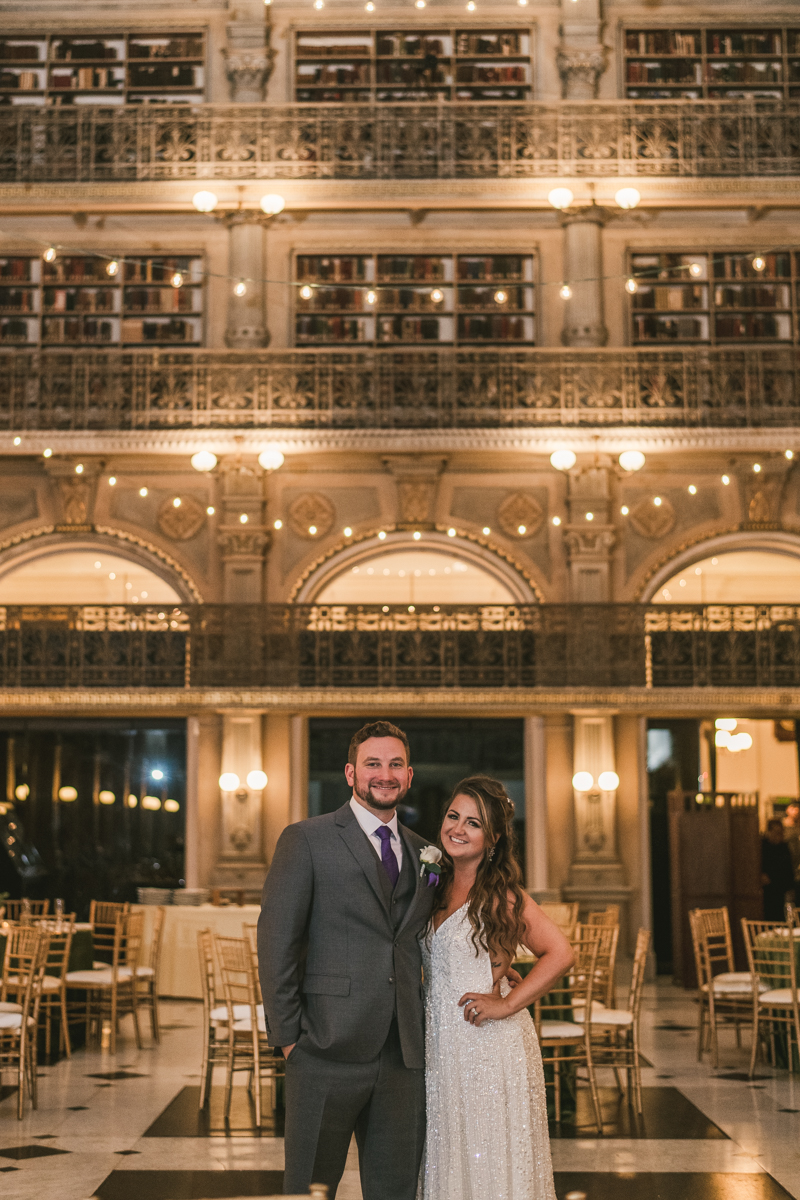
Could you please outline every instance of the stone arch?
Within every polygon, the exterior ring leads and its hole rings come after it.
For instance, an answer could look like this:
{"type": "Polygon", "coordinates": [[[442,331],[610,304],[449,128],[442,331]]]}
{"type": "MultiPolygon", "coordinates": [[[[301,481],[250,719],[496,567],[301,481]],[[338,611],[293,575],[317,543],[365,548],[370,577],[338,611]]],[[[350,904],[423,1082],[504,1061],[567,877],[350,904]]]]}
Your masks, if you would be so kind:
{"type": "Polygon", "coordinates": [[[538,603],[543,599],[543,588],[512,559],[497,548],[462,535],[452,538],[442,531],[423,531],[418,541],[413,540],[411,531],[387,531],[386,538],[379,541],[373,533],[366,538],[340,545],[310,567],[295,585],[289,600],[300,603],[312,603],[328,585],[345,573],[391,551],[432,550],[469,563],[504,587],[509,595],[509,603],[538,603]]]}
{"type": "Polygon", "coordinates": [[[53,526],[46,526],[0,542],[0,584],[5,576],[31,562],[70,551],[90,550],[96,553],[110,553],[149,570],[170,586],[184,603],[201,603],[203,598],[200,588],[184,567],[165,551],[149,542],[132,534],[110,528],[98,527],[93,532],[79,535],[57,533],[53,526]]]}
{"type": "Polygon", "coordinates": [[[704,537],[696,542],[677,551],[673,556],[661,561],[656,569],[652,571],[641,587],[637,598],[645,603],[649,603],[665,582],[678,573],[711,556],[747,550],[787,556],[800,561],[800,534],[786,531],[771,531],[737,530],[704,537]]]}

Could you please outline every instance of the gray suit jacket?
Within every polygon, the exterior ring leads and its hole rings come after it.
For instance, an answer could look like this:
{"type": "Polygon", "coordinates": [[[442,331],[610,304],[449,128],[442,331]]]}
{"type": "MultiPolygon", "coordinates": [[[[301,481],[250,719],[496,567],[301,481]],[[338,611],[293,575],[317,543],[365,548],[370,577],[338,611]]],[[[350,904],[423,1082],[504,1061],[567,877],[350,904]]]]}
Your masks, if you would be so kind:
{"type": "Polygon", "coordinates": [[[367,1062],[379,1056],[396,1012],[405,1065],[414,1068],[424,1067],[424,1027],[419,936],[430,916],[434,892],[420,876],[419,852],[427,843],[402,825],[399,829],[416,878],[415,891],[404,916],[395,929],[382,864],[347,803],[338,811],[288,826],[280,836],[264,888],[258,930],[259,967],[269,1043],[277,1047],[297,1042],[308,1052],[335,1061],[367,1062]]]}

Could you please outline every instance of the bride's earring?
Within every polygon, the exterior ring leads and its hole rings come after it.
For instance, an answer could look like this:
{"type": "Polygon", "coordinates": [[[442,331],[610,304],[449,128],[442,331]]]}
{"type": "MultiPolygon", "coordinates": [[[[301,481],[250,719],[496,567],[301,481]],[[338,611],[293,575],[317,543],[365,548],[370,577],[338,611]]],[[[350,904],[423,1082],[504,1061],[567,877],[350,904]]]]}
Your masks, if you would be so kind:
{"type": "Polygon", "coordinates": [[[493,859],[495,851],[495,847],[493,845],[488,852],[488,853],[487,857],[490,862],[493,859]]]}

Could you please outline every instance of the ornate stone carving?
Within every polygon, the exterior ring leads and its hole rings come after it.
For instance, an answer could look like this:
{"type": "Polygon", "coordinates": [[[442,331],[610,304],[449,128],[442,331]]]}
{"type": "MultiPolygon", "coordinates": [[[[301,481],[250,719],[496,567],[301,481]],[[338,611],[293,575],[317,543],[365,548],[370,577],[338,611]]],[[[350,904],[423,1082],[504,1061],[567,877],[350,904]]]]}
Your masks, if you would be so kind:
{"type": "Polygon", "coordinates": [[[530,493],[518,491],[507,495],[498,507],[497,514],[498,523],[505,533],[514,538],[528,538],[534,535],[540,528],[544,519],[544,512],[538,500],[530,493]]]}
{"type": "Polygon", "coordinates": [[[335,508],[331,501],[325,496],[319,493],[304,493],[292,502],[288,511],[288,518],[291,528],[299,537],[309,540],[317,540],[327,534],[332,527],[335,519],[335,508]]]}
{"type": "Polygon", "coordinates": [[[58,480],[58,488],[61,497],[63,524],[72,527],[86,527],[90,520],[90,506],[92,489],[88,481],[81,476],[62,478],[58,480]]]}
{"type": "Polygon", "coordinates": [[[643,498],[630,512],[629,519],[637,533],[644,537],[651,539],[660,539],[667,535],[674,528],[676,521],[675,511],[670,501],[662,496],[660,505],[656,506],[651,498],[643,498]]]}
{"type": "Polygon", "coordinates": [[[783,491],[784,479],[777,477],[748,480],[745,485],[746,523],[752,528],[770,528],[779,524],[781,499],[783,491]]]}
{"type": "Polygon", "coordinates": [[[565,46],[560,47],[557,54],[557,66],[562,79],[562,94],[565,99],[594,99],[597,95],[599,79],[606,68],[607,58],[607,49],[600,44],[588,50],[565,46]]]}
{"type": "Polygon", "coordinates": [[[427,522],[430,518],[430,512],[435,492],[435,484],[427,481],[403,481],[398,483],[398,499],[401,521],[407,524],[427,522]]]}
{"type": "Polygon", "coordinates": [[[229,82],[232,101],[242,103],[256,102],[264,99],[264,90],[272,72],[276,51],[267,43],[263,50],[253,51],[224,49],[226,73],[229,82]]]}
{"type": "Polygon", "coordinates": [[[205,509],[193,496],[167,498],[158,509],[157,522],[162,532],[171,539],[181,541],[190,539],[198,533],[206,521],[205,509]]]}
{"type": "Polygon", "coordinates": [[[438,481],[446,461],[442,456],[424,456],[396,455],[384,459],[384,464],[395,479],[397,487],[399,526],[424,525],[432,527],[436,502],[438,481]]]}
{"type": "Polygon", "coordinates": [[[222,550],[223,558],[242,557],[260,557],[269,546],[271,539],[270,532],[263,528],[238,526],[220,529],[218,536],[218,543],[222,550]]]}

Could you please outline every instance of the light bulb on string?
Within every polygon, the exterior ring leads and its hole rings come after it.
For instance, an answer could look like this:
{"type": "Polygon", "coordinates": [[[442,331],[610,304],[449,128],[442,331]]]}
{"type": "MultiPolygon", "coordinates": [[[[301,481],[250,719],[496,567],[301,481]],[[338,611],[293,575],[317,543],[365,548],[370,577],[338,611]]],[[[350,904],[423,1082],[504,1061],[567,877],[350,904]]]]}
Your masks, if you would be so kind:
{"type": "Polygon", "coordinates": [[[629,277],[625,284],[625,289],[628,293],[632,295],[638,293],[638,282],[633,277],[629,277]]]}
{"type": "Polygon", "coordinates": [[[245,280],[239,280],[236,284],[233,289],[234,293],[237,297],[244,297],[247,292],[247,286],[245,280]]]}
{"type": "MultiPolygon", "coordinates": [[[[794,456],[794,452],[788,448],[784,453],[785,458],[788,460],[792,460],[794,456]]],[[[17,444],[16,439],[15,440],[15,444],[17,444]]]]}
{"type": "Polygon", "coordinates": [[[109,277],[115,277],[119,271],[119,262],[116,260],[112,260],[107,263],[105,270],[109,277]]]}
{"type": "Polygon", "coordinates": [[[366,294],[366,302],[368,305],[372,305],[376,304],[377,296],[374,290],[369,290],[366,294]]]}
{"type": "Polygon", "coordinates": [[[507,293],[501,289],[494,293],[494,301],[498,304],[505,304],[508,298],[507,293]]]}
{"type": "Polygon", "coordinates": [[[467,11],[472,12],[476,11],[476,5],[474,0],[468,0],[466,7],[467,11]]]}
{"type": "Polygon", "coordinates": [[[314,0],[314,7],[316,10],[320,10],[324,8],[324,0],[314,0]]]}
{"type": "Polygon", "coordinates": [[[43,258],[45,262],[50,263],[54,262],[57,256],[57,252],[54,247],[50,246],[45,250],[43,254],[43,258]]]}
{"type": "Polygon", "coordinates": [[[752,266],[755,271],[760,273],[764,271],[766,267],[766,261],[761,255],[755,255],[752,260],[752,266]]]}
{"type": "Polygon", "coordinates": [[[304,285],[300,290],[300,297],[304,300],[311,300],[313,293],[312,288],[308,285],[304,285]]]}
{"type": "Polygon", "coordinates": [[[170,282],[174,289],[178,289],[182,287],[184,281],[183,274],[179,271],[175,271],[171,277],[170,282]]]}
{"type": "Polygon", "coordinates": [[[365,5],[365,10],[368,12],[372,12],[375,10],[375,6],[372,0],[368,0],[368,1],[365,5]]]}
{"type": "Polygon", "coordinates": [[[563,283],[559,290],[559,295],[561,299],[566,300],[570,299],[572,295],[572,290],[568,283],[563,283]]]}
{"type": "Polygon", "coordinates": [[[694,278],[698,277],[702,275],[703,269],[702,264],[698,262],[693,262],[689,264],[689,272],[694,278]]]}
{"type": "Polygon", "coordinates": [[[436,304],[441,303],[444,298],[444,293],[438,288],[436,288],[431,291],[430,296],[431,301],[436,304]]]}

